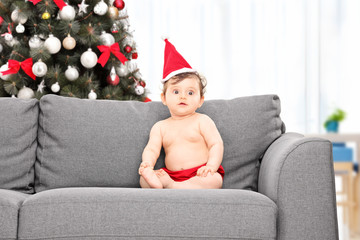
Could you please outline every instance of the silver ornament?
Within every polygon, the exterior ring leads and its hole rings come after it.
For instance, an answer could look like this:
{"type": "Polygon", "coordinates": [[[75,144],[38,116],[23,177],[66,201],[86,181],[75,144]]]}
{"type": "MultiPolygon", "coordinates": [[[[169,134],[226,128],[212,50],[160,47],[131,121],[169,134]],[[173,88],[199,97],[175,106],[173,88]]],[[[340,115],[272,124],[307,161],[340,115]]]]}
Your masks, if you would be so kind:
{"type": "Polygon", "coordinates": [[[143,87],[139,85],[138,84],[135,88],[135,93],[138,95],[142,95],[145,91],[144,87],[143,87]]]}
{"type": "Polygon", "coordinates": [[[110,46],[115,43],[115,39],[112,34],[108,33],[107,33],[104,31],[103,30],[100,36],[100,41],[102,45],[110,46]]]}
{"type": "Polygon", "coordinates": [[[45,82],[43,79],[40,84],[38,86],[37,92],[43,93],[44,90],[43,90],[45,87],[45,82]]]}
{"type": "Polygon", "coordinates": [[[97,55],[93,52],[91,48],[90,47],[87,51],[82,54],[80,60],[82,65],[87,68],[93,68],[97,63],[97,59],[98,61],[97,55]]]}
{"type": "Polygon", "coordinates": [[[0,43],[0,54],[2,52],[3,48],[3,47],[0,43]]]}
{"type": "Polygon", "coordinates": [[[25,29],[24,24],[23,26],[20,22],[16,27],[16,32],[19,33],[24,33],[25,29]]]}
{"type": "Polygon", "coordinates": [[[78,80],[79,74],[78,70],[74,67],[70,66],[68,66],[68,68],[65,72],[65,77],[70,81],[75,81],[77,78],[78,80]]]}
{"type": "Polygon", "coordinates": [[[88,98],[92,100],[96,100],[97,99],[97,95],[92,89],[91,91],[88,95],[88,98]]]}
{"type": "Polygon", "coordinates": [[[30,38],[29,43],[29,47],[33,49],[34,48],[38,48],[42,47],[44,43],[40,38],[38,35],[34,35],[34,36],[30,38]]]}
{"type": "Polygon", "coordinates": [[[116,68],[116,70],[117,74],[121,77],[124,77],[128,75],[129,73],[128,67],[127,66],[127,62],[124,64],[120,63],[116,68]]]}
{"type": "Polygon", "coordinates": [[[28,18],[25,13],[21,12],[20,13],[18,9],[15,9],[11,14],[11,18],[13,22],[23,24],[28,20],[28,18]]]}
{"type": "Polygon", "coordinates": [[[54,83],[56,84],[52,84],[51,89],[52,92],[56,93],[60,91],[60,86],[58,82],[54,83]]]}
{"type": "Polygon", "coordinates": [[[86,14],[87,12],[87,8],[89,5],[85,3],[85,0],[82,0],[81,4],[78,4],[78,8],[79,8],[78,14],[81,15],[84,13],[86,14]]]}
{"type": "Polygon", "coordinates": [[[17,97],[21,99],[30,99],[34,97],[34,91],[30,88],[24,86],[23,88],[19,90],[17,97]]]}
{"type": "Polygon", "coordinates": [[[40,60],[39,61],[33,64],[32,70],[35,76],[40,77],[42,77],[46,75],[47,71],[47,65],[43,62],[40,60]]]}
{"type": "Polygon", "coordinates": [[[64,20],[71,21],[75,19],[75,10],[72,6],[68,5],[66,6],[64,6],[63,9],[59,11],[59,15],[62,20],[64,20]]]}
{"type": "Polygon", "coordinates": [[[102,0],[96,4],[94,8],[94,13],[101,16],[106,14],[108,10],[108,5],[102,0]]]}
{"type": "Polygon", "coordinates": [[[50,34],[48,38],[45,41],[44,45],[50,53],[51,54],[55,54],[59,52],[61,48],[61,43],[59,39],[51,34],[50,34]]]}
{"type": "Polygon", "coordinates": [[[118,33],[119,32],[119,28],[117,24],[115,23],[114,23],[111,28],[111,32],[114,33],[118,33]]]}

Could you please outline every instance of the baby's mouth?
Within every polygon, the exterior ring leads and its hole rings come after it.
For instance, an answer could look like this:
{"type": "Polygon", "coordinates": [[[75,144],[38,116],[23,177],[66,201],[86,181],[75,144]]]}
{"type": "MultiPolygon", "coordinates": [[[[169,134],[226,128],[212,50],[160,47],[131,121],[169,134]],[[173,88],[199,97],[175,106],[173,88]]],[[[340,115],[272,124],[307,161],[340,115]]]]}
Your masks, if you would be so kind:
{"type": "Polygon", "coordinates": [[[179,104],[179,105],[186,106],[187,104],[182,102],[180,103],[179,104]]]}

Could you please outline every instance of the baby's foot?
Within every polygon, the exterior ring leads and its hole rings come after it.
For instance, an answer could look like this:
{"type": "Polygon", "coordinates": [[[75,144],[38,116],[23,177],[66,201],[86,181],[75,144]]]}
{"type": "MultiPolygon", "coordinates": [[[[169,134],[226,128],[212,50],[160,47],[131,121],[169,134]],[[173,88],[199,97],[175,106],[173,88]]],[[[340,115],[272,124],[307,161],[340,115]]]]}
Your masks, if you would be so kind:
{"type": "Polygon", "coordinates": [[[142,176],[151,188],[158,188],[162,189],[163,187],[162,183],[161,182],[155,173],[151,168],[145,168],[142,172],[141,174],[142,176]]]}
{"type": "Polygon", "coordinates": [[[171,177],[168,175],[169,174],[162,169],[160,169],[156,171],[156,174],[157,176],[161,182],[163,186],[163,188],[171,188],[174,182],[173,178],[172,180],[171,177]]]}

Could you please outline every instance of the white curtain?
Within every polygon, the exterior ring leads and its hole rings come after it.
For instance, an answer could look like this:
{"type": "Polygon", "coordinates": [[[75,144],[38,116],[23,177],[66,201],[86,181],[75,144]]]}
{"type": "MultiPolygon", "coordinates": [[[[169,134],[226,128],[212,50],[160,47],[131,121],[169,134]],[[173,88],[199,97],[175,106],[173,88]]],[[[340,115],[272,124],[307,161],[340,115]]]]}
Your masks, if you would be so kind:
{"type": "Polygon", "coordinates": [[[360,115],[356,109],[359,102],[360,64],[360,0],[127,0],[125,2],[139,55],[138,65],[143,76],[147,83],[148,95],[153,100],[160,100],[164,44],[161,37],[166,35],[190,64],[208,79],[206,99],[229,99],[242,96],[265,94],[279,94],[282,104],[281,116],[287,127],[287,131],[294,131],[304,133],[313,133],[324,132],[322,125],[328,115],[338,106],[348,113],[347,119],[341,126],[340,131],[345,132],[360,131],[360,115]]]}

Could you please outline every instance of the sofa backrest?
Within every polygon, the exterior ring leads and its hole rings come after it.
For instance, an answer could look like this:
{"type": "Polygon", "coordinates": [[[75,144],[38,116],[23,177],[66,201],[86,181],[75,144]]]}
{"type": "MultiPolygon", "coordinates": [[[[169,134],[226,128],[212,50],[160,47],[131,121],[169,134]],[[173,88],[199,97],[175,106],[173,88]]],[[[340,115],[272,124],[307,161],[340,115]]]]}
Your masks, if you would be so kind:
{"type": "MultiPolygon", "coordinates": [[[[142,152],[147,143],[150,130],[154,123],[170,116],[166,106],[159,102],[144,103],[133,101],[90,100],[62,97],[54,95],[45,95],[40,101],[37,159],[35,166],[35,184],[37,192],[53,188],[68,187],[139,187],[139,181],[138,168],[141,162],[142,152]]],[[[259,160],[269,145],[284,132],[284,126],[279,116],[280,112],[280,102],[278,97],[274,95],[244,97],[231,100],[212,100],[206,101],[199,111],[208,115],[214,120],[224,141],[224,156],[222,164],[225,170],[224,188],[251,189],[256,191],[259,164],[259,160]]],[[[162,152],[155,168],[163,167],[164,156],[162,152]]]]}
{"type": "Polygon", "coordinates": [[[26,193],[34,193],[34,165],[36,157],[38,122],[38,113],[39,111],[37,99],[25,100],[10,98],[0,98],[0,188],[3,189],[14,190],[26,193]]]}

